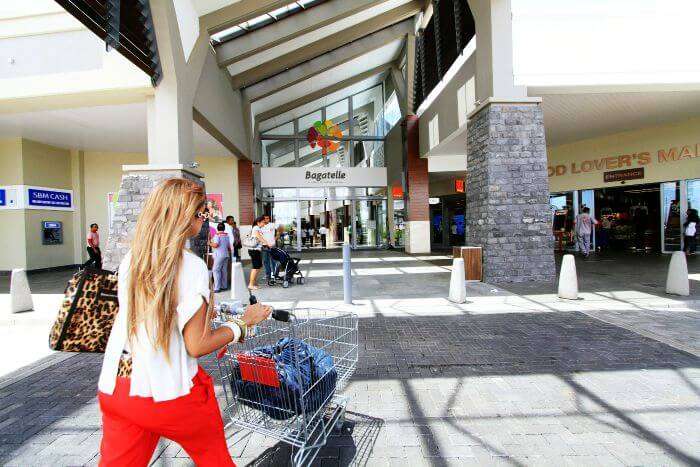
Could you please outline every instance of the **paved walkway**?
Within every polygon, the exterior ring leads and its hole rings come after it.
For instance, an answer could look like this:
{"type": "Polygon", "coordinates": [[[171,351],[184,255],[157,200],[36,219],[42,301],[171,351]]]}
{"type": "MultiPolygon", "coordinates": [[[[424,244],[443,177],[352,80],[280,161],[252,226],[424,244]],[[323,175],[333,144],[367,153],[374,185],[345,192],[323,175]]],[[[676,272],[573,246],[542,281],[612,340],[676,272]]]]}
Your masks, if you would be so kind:
{"type": "MultiPolygon", "coordinates": [[[[470,287],[468,304],[455,305],[446,301],[450,259],[443,257],[412,257],[394,252],[357,252],[353,262],[356,304],[349,307],[359,314],[361,362],[346,392],[351,398],[348,417],[354,427],[352,435],[333,437],[321,452],[315,465],[698,465],[700,461],[700,375],[698,282],[692,282],[695,295],[687,299],[673,299],[644,284],[651,277],[664,284],[663,258],[628,269],[623,262],[607,264],[598,271],[616,276],[620,286],[602,288],[587,272],[595,263],[580,264],[583,301],[561,302],[545,287],[506,290],[479,284],[470,287]]],[[[101,425],[94,394],[101,355],[53,355],[0,379],[0,465],[94,465],[97,461],[101,425]]],[[[341,263],[334,253],[304,257],[309,280],[305,286],[262,288],[259,299],[276,304],[342,309],[341,263]]],[[[290,451],[264,438],[228,430],[231,452],[239,465],[283,465],[290,451]]],[[[177,444],[163,440],[154,457],[154,465],[192,465],[177,444]]],[[[208,357],[202,363],[215,373],[208,357]]],[[[698,266],[691,264],[691,273],[698,274],[698,266]]]]}

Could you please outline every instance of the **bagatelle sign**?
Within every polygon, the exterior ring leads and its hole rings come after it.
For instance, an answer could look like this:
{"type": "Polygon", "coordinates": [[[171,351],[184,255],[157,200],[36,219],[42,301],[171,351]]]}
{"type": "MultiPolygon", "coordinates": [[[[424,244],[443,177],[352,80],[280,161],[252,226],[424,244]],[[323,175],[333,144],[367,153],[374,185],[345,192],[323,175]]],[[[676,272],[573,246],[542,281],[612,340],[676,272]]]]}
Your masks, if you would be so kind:
{"type": "Polygon", "coordinates": [[[355,167],[351,168],[305,168],[301,167],[295,168],[282,168],[270,167],[261,169],[261,187],[266,188],[298,188],[321,187],[387,187],[387,173],[386,168],[355,167]]]}

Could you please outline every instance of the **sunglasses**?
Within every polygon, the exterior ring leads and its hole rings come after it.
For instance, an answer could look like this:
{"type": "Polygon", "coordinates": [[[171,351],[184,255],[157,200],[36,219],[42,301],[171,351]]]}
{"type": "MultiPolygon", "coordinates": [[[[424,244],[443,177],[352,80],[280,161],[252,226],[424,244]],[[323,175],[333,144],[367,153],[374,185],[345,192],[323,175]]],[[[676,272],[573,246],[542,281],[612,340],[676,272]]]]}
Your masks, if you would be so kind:
{"type": "Polygon", "coordinates": [[[207,218],[209,214],[209,210],[207,209],[203,210],[205,211],[197,212],[195,215],[195,217],[201,220],[203,220],[207,218]]]}

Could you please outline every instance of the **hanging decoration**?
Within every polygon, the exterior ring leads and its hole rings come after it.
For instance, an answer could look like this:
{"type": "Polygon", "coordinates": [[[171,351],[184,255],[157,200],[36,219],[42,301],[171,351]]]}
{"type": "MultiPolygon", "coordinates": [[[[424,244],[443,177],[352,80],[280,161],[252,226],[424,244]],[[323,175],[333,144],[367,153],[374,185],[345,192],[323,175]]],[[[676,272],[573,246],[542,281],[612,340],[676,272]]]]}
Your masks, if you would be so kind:
{"type": "Polygon", "coordinates": [[[314,123],[312,127],[310,127],[307,133],[307,140],[311,148],[314,149],[318,146],[322,151],[322,155],[327,156],[328,152],[335,152],[340,147],[339,141],[335,141],[330,138],[342,138],[342,132],[337,124],[335,124],[330,120],[321,121],[319,120],[314,123]]]}

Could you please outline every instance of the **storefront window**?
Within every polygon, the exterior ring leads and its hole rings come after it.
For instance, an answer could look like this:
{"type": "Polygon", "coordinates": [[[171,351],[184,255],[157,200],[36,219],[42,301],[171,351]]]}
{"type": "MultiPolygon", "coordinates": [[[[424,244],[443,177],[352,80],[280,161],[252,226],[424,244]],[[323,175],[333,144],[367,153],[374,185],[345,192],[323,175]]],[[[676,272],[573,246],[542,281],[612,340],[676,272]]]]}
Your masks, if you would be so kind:
{"type": "Polygon", "coordinates": [[[670,182],[661,184],[662,221],[663,225],[663,252],[679,251],[681,248],[681,218],[680,195],[680,188],[678,182],[670,182]]]}
{"type": "Polygon", "coordinates": [[[691,180],[687,181],[687,205],[688,209],[693,209],[700,210],[700,179],[695,180],[691,180]]]}
{"type": "Polygon", "coordinates": [[[575,215],[574,210],[574,192],[568,192],[566,193],[554,194],[550,196],[550,207],[552,211],[553,232],[555,237],[557,251],[563,251],[573,246],[573,228],[575,215]]]}

